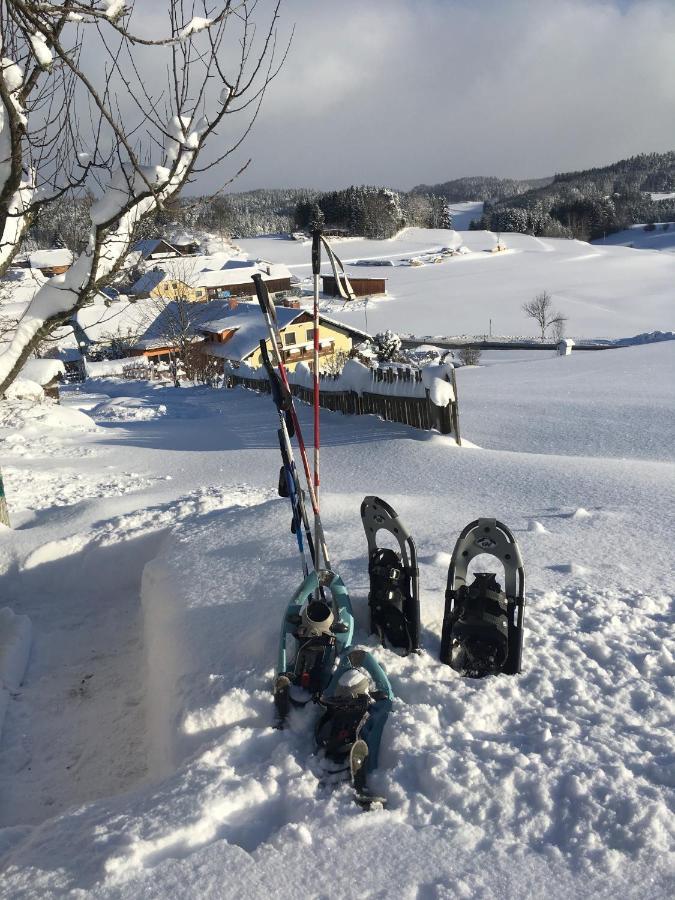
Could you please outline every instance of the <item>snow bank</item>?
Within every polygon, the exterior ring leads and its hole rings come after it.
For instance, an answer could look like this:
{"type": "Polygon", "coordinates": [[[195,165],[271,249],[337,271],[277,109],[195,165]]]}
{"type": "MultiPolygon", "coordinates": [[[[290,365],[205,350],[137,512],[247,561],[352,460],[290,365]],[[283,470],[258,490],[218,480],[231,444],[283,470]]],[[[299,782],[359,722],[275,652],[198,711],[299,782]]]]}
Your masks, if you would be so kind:
{"type": "Polygon", "coordinates": [[[65,366],[61,360],[51,359],[34,359],[26,363],[22,369],[20,375],[21,378],[30,380],[44,386],[61,375],[65,375],[65,366]]]}
{"type": "Polygon", "coordinates": [[[87,361],[86,366],[87,376],[90,378],[102,378],[112,376],[121,376],[126,368],[132,365],[132,361],[127,358],[118,360],[105,360],[94,362],[87,361]]]}
{"type": "Polygon", "coordinates": [[[441,408],[446,406],[455,400],[454,391],[450,382],[451,374],[453,367],[447,364],[425,366],[422,370],[422,379],[425,386],[429,391],[430,401],[441,408]]]}
{"type": "MultiPolygon", "coordinates": [[[[27,434],[33,436],[53,430],[64,430],[78,432],[94,431],[98,428],[89,416],[77,409],[59,405],[49,400],[36,404],[30,400],[16,400],[0,404],[0,427],[18,430],[25,430],[27,434]]],[[[14,383],[7,393],[16,387],[28,382],[18,382],[14,383]]]]}
{"type": "MultiPolygon", "coordinates": [[[[228,509],[214,512],[206,529],[214,532],[215,541],[206,539],[205,526],[196,522],[168,538],[160,554],[144,568],[141,590],[147,672],[150,768],[156,774],[166,774],[182,761],[191,748],[199,745],[201,732],[232,719],[229,709],[210,715],[205,711],[222,692],[225,671],[230,673],[229,681],[236,684],[251,666],[264,643],[269,660],[274,657],[274,636],[261,634],[246,602],[251,580],[258,581],[257,549],[252,548],[250,578],[242,577],[239,566],[246,563],[246,553],[241,546],[236,549],[236,567],[222,543],[222,537],[229,533],[233,545],[239,528],[238,519],[229,509],[241,512],[267,498],[268,494],[242,486],[229,491],[217,502],[228,509]],[[212,561],[195,569],[195,553],[203,552],[212,561]],[[226,634],[223,630],[224,613],[228,622],[226,634]],[[215,550],[212,558],[209,547],[215,550]]],[[[270,616],[278,614],[278,601],[273,591],[259,591],[260,608],[269,607],[270,616]]],[[[260,532],[273,546],[278,539],[266,517],[260,532]]],[[[242,518],[251,522],[250,513],[242,518]]]]}
{"type": "Polygon", "coordinates": [[[24,615],[15,615],[9,607],[2,607],[0,611],[0,685],[13,689],[18,688],[22,681],[26,670],[31,647],[32,631],[30,619],[24,615]]]}
{"type": "Polygon", "coordinates": [[[0,740],[1,738],[4,719],[10,696],[10,691],[18,689],[23,679],[27,666],[31,647],[32,631],[30,619],[24,615],[15,615],[9,607],[0,608],[0,740]]]}
{"type": "Polygon", "coordinates": [[[19,378],[10,385],[6,390],[4,395],[7,400],[26,401],[37,403],[41,403],[45,396],[41,384],[32,380],[25,378],[19,378]]]}
{"type": "Polygon", "coordinates": [[[145,399],[130,397],[118,397],[111,400],[105,401],[97,405],[91,410],[91,414],[94,418],[117,422],[140,421],[148,421],[166,415],[167,407],[162,404],[157,405],[145,399]]]}

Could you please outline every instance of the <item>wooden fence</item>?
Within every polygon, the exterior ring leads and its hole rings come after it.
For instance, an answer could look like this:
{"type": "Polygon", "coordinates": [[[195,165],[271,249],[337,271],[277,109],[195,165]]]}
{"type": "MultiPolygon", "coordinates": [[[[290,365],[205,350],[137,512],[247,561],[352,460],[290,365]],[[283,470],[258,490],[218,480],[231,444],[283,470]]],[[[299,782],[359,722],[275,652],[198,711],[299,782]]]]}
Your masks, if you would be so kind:
{"type": "MultiPolygon", "coordinates": [[[[398,422],[423,430],[437,430],[443,434],[453,434],[457,443],[461,447],[457,386],[453,368],[449,381],[453,388],[455,400],[442,408],[431,401],[428,390],[422,387],[421,373],[417,370],[401,369],[374,370],[373,380],[399,386],[403,389],[399,396],[394,390],[388,393],[346,391],[331,389],[331,383],[337,382],[338,376],[320,376],[320,407],[333,411],[338,411],[346,415],[376,415],[386,421],[398,422]],[[409,391],[424,392],[422,396],[405,396],[406,387],[409,391]]],[[[258,392],[270,393],[270,385],[267,379],[243,377],[231,372],[225,376],[225,386],[232,387],[239,385],[258,392]]],[[[313,403],[313,389],[291,383],[291,393],[302,402],[313,403]]]]}

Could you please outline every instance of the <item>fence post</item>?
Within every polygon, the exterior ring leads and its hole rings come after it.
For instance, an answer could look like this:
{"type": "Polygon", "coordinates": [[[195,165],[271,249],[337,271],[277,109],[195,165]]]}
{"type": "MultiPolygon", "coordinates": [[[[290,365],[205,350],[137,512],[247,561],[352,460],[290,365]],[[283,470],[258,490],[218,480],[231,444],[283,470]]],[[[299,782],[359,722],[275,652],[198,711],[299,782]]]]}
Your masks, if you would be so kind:
{"type": "Polygon", "coordinates": [[[459,405],[457,384],[454,365],[451,370],[451,382],[454,394],[454,401],[452,404],[452,424],[455,438],[458,446],[461,446],[461,440],[459,420],[459,405]]]}
{"type": "Polygon", "coordinates": [[[0,471],[0,524],[11,527],[10,522],[8,508],[4,491],[4,487],[1,469],[0,471]]]}

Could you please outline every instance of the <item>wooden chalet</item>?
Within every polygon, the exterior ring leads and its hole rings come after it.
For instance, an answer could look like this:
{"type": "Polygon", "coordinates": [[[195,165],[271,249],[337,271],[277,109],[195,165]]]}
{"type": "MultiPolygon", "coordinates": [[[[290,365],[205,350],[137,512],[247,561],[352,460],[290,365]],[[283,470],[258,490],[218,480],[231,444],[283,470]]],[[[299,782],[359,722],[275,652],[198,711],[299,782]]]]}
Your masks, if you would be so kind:
{"type": "Polygon", "coordinates": [[[192,280],[195,300],[209,300],[251,297],[255,296],[255,287],[251,277],[255,272],[261,274],[271,295],[291,290],[291,274],[285,265],[262,265],[258,263],[245,261],[232,261],[237,264],[229,263],[219,270],[206,270],[196,274],[192,280]]]}
{"type": "MultiPolygon", "coordinates": [[[[386,294],[386,278],[356,276],[348,275],[349,281],[355,295],[359,297],[382,295],[386,294]]],[[[339,296],[334,275],[321,275],[323,283],[323,292],[330,296],[339,296]]],[[[341,281],[344,287],[344,277],[341,276],[341,281]]]]}
{"type": "Polygon", "coordinates": [[[162,238],[140,240],[132,248],[132,252],[140,253],[140,258],[146,261],[179,257],[183,255],[177,247],[162,238]]]}

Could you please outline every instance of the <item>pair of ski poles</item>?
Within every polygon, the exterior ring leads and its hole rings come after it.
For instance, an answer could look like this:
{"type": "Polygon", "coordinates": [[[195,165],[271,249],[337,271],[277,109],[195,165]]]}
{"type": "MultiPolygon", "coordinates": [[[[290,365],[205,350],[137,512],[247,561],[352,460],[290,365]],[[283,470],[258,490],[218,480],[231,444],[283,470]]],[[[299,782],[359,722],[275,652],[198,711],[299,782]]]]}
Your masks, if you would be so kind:
{"type": "Polygon", "coordinates": [[[330,560],[321,518],[319,501],[320,481],[320,402],[319,361],[320,350],[319,283],[321,260],[321,245],[325,247],[333,270],[338,291],[344,299],[353,299],[354,295],[341,262],[332,251],[318,228],[312,232],[313,312],[313,392],[314,472],[311,472],[307,451],[294,403],[283,355],[283,347],[275,307],[260,273],[253,276],[257,296],[267,327],[269,340],[277,369],[275,372],[267,350],[267,341],[261,340],[260,345],[263,362],[268,372],[273,398],[278,410],[280,423],[278,434],[288,493],[292,502],[294,530],[303,562],[303,571],[306,576],[309,572],[301,533],[304,532],[313,567],[319,578],[322,570],[330,570],[330,560]],[[311,528],[296,467],[291,440],[292,436],[296,437],[314,517],[314,535],[311,528]],[[342,271],[343,283],[337,268],[342,271]]]}

